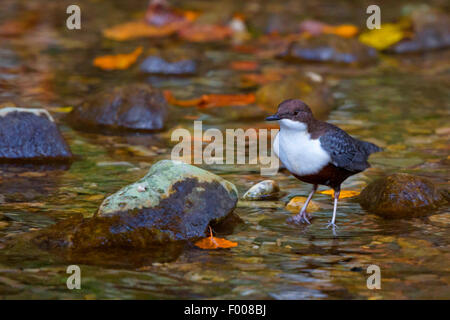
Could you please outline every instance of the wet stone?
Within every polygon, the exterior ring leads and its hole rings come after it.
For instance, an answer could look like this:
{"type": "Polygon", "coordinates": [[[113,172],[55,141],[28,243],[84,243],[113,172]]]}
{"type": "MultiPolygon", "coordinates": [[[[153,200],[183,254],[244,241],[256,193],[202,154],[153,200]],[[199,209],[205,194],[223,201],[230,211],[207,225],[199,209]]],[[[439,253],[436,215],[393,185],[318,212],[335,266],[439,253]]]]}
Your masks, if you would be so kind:
{"type": "Polygon", "coordinates": [[[150,56],[145,59],[140,66],[140,69],[142,72],[154,74],[173,75],[183,75],[194,74],[197,70],[197,64],[195,61],[186,59],[172,62],[167,61],[160,57],[154,56],[150,56]]]}
{"type": "Polygon", "coordinates": [[[111,89],[101,92],[90,97],[84,102],[73,109],[68,115],[68,119],[73,126],[77,128],[98,131],[110,130],[152,131],[163,129],[168,116],[167,103],[162,92],[144,84],[132,84],[125,86],[111,89]]]}
{"type": "Polygon", "coordinates": [[[145,177],[133,184],[127,186],[105,199],[94,217],[73,222],[64,221],[44,231],[35,238],[35,243],[44,248],[68,247],[77,250],[89,250],[97,248],[146,248],[158,244],[193,239],[205,236],[210,224],[220,229],[220,222],[241,221],[235,218],[227,219],[235,208],[238,198],[235,186],[229,182],[207,171],[184,163],[168,160],[164,160],[153,165],[145,177]]]}
{"type": "Polygon", "coordinates": [[[69,148],[52,117],[45,109],[29,109],[12,107],[0,108],[0,162],[17,161],[46,161],[68,161],[72,158],[72,154],[69,148]]]}
{"type": "Polygon", "coordinates": [[[277,199],[279,196],[279,192],[280,190],[277,182],[273,180],[264,180],[251,187],[248,191],[244,194],[243,199],[252,201],[261,200],[266,200],[277,199]]]}
{"type": "Polygon", "coordinates": [[[351,64],[364,65],[370,63],[375,62],[377,55],[376,50],[363,44],[356,39],[350,38],[344,38],[333,35],[320,35],[320,36],[303,39],[293,42],[289,46],[286,52],[281,55],[282,58],[306,62],[325,62],[341,64],[351,64]]]}
{"type": "Polygon", "coordinates": [[[377,180],[368,185],[361,193],[359,197],[359,201],[362,207],[368,211],[376,214],[385,218],[404,218],[422,216],[429,214],[433,210],[439,207],[444,201],[441,191],[429,179],[408,174],[400,173],[402,174],[395,174],[384,177],[377,180]]]}

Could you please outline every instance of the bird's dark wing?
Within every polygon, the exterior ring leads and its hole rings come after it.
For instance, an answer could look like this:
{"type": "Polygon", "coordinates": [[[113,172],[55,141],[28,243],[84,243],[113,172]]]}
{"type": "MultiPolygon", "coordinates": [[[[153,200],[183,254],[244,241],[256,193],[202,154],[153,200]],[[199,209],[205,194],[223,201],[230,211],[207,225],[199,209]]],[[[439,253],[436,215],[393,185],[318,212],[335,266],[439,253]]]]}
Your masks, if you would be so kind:
{"type": "Polygon", "coordinates": [[[340,168],[342,168],[352,172],[360,172],[370,167],[367,159],[370,153],[366,148],[363,141],[360,141],[352,137],[342,130],[337,127],[330,125],[327,130],[319,139],[322,148],[326,150],[330,155],[332,164],[340,168]]]}

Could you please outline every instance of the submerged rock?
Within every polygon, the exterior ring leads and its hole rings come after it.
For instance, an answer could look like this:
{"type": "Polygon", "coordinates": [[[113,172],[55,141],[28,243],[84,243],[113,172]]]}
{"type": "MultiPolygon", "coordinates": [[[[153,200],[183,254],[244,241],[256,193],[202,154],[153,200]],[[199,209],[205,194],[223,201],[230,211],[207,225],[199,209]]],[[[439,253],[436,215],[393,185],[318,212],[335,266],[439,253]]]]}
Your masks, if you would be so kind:
{"type": "Polygon", "coordinates": [[[412,37],[402,40],[386,49],[386,52],[391,53],[408,53],[419,52],[442,49],[450,47],[450,16],[434,10],[428,9],[414,11],[411,15],[412,26],[414,34],[412,37]]]}
{"type": "Polygon", "coordinates": [[[159,130],[163,129],[168,116],[167,103],[162,92],[144,84],[132,84],[125,86],[104,91],[94,95],[89,98],[83,103],[74,108],[68,115],[68,119],[73,126],[80,128],[85,128],[97,130],[109,129],[110,130],[127,130],[150,131],[159,130]]]}
{"type": "Polygon", "coordinates": [[[197,64],[195,61],[186,59],[172,62],[167,61],[160,57],[154,56],[150,56],[145,59],[140,66],[141,71],[148,73],[156,74],[175,75],[194,74],[197,70],[197,64]]]}
{"type": "Polygon", "coordinates": [[[260,200],[267,200],[276,199],[279,197],[279,193],[280,189],[276,181],[272,180],[264,180],[251,187],[244,195],[243,198],[245,200],[255,201],[260,200]]]}
{"type": "Polygon", "coordinates": [[[333,107],[333,99],[329,88],[321,77],[320,75],[314,73],[315,76],[299,75],[293,76],[277,82],[270,83],[261,87],[255,94],[256,102],[259,105],[269,112],[274,113],[276,112],[278,104],[288,98],[292,99],[296,98],[300,98],[308,104],[316,117],[323,119],[326,117],[333,107]]]}
{"type": "Polygon", "coordinates": [[[67,247],[79,250],[86,250],[98,248],[147,248],[159,243],[193,239],[205,236],[208,226],[218,224],[223,221],[232,221],[229,217],[236,205],[238,198],[236,187],[231,183],[205,170],[184,163],[167,160],[163,160],[153,165],[147,175],[140,180],[123,188],[104,200],[95,216],[90,219],[84,219],[76,223],[64,221],[41,233],[35,240],[41,246],[48,248],[67,247]]]}
{"type": "Polygon", "coordinates": [[[52,161],[69,161],[73,156],[68,146],[60,132],[51,115],[44,109],[34,109],[10,107],[0,109],[0,161],[43,161],[47,162],[52,161]]]}
{"type": "Polygon", "coordinates": [[[350,38],[344,38],[334,35],[320,35],[320,36],[302,39],[291,43],[286,52],[280,56],[284,58],[307,62],[327,62],[341,64],[353,64],[362,65],[367,64],[376,60],[377,56],[376,50],[363,44],[356,39],[350,38]]]}
{"type": "Polygon", "coordinates": [[[443,200],[443,196],[433,182],[428,179],[408,174],[400,173],[402,174],[395,174],[378,179],[367,186],[361,193],[359,197],[359,201],[362,207],[371,212],[386,218],[399,218],[423,216],[428,214],[442,204],[443,200]]]}

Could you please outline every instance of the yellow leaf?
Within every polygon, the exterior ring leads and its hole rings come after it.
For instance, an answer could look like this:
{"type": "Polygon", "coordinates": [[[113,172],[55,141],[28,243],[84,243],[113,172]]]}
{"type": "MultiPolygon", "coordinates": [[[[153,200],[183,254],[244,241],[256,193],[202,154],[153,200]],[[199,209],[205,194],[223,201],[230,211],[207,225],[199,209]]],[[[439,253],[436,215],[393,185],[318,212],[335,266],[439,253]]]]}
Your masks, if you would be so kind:
{"type": "Polygon", "coordinates": [[[218,238],[213,236],[211,228],[210,229],[210,237],[205,238],[200,240],[196,242],[195,243],[196,246],[202,249],[209,249],[228,248],[235,247],[239,244],[237,242],[233,242],[222,238],[218,238]]]}
{"type": "Polygon", "coordinates": [[[142,47],[138,47],[137,49],[132,52],[128,54],[108,55],[104,56],[96,57],[93,62],[94,66],[98,67],[105,70],[117,70],[117,69],[121,70],[126,69],[134,63],[135,63],[137,59],[142,52],[143,51],[142,47]]]}
{"type": "MultiPolygon", "coordinates": [[[[356,196],[360,194],[360,192],[359,191],[351,190],[341,190],[340,192],[339,199],[347,198],[356,196]]],[[[333,199],[334,197],[334,190],[332,189],[327,189],[329,190],[320,191],[319,193],[323,194],[327,194],[332,195],[333,199]]]]}
{"type": "Polygon", "coordinates": [[[367,45],[375,48],[378,50],[383,50],[398,42],[404,38],[407,34],[406,30],[409,24],[403,23],[399,23],[395,24],[391,23],[385,23],[387,24],[382,24],[380,29],[374,29],[364,33],[359,36],[359,40],[363,43],[367,45]]]}
{"type": "MultiPolygon", "coordinates": [[[[303,206],[307,199],[306,197],[297,196],[293,198],[292,198],[286,206],[286,209],[291,212],[297,214],[303,206]]],[[[311,201],[308,206],[307,211],[312,212],[320,210],[320,206],[317,202],[311,201]]]]}

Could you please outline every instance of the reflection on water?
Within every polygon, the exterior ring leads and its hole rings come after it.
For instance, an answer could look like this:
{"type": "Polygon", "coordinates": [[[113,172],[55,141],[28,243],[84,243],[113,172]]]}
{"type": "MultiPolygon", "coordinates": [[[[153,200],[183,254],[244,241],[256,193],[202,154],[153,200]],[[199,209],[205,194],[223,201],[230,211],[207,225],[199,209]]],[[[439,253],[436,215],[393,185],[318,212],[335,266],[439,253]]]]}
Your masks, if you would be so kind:
{"type": "MultiPolygon", "coordinates": [[[[156,259],[154,255],[143,252],[127,253],[103,253],[92,259],[39,250],[26,241],[27,232],[43,228],[57,221],[81,215],[87,217],[93,214],[105,196],[145,175],[152,163],[170,157],[170,131],[177,127],[191,127],[193,118],[222,129],[241,127],[264,127],[264,112],[252,105],[243,112],[242,108],[232,112],[224,110],[205,112],[175,109],[169,130],[157,134],[119,136],[77,132],[65,125],[60,114],[55,114],[77,160],[66,170],[23,170],[1,167],[0,175],[0,298],[215,298],[254,299],[394,298],[449,298],[449,214],[409,220],[385,220],[365,212],[353,199],[342,199],[337,220],[339,227],[337,237],[324,227],[331,216],[331,197],[319,193],[313,199],[324,206],[315,214],[310,226],[295,227],[284,223],[290,213],[281,206],[239,206],[235,211],[245,222],[228,239],[239,243],[238,247],[220,251],[203,251],[188,243],[156,259]],[[65,288],[66,268],[69,263],[82,265],[82,291],[70,291],[65,288]],[[382,290],[372,291],[366,288],[366,267],[371,264],[379,265],[382,273],[382,290]],[[12,238],[16,244],[12,249],[5,244],[12,238]]],[[[75,105],[87,94],[102,88],[139,80],[163,89],[170,89],[178,98],[190,97],[205,93],[247,92],[238,83],[238,71],[227,69],[230,61],[254,59],[251,54],[238,53],[219,45],[193,45],[164,40],[149,44],[144,41],[125,43],[100,42],[99,29],[128,19],[147,1],[80,1],[90,10],[82,31],[75,35],[60,29],[58,5],[49,5],[50,23],[21,37],[8,40],[0,53],[0,85],[6,79],[20,82],[18,89],[5,90],[0,86],[0,103],[10,101],[18,105],[54,107],[75,105]],[[175,49],[200,58],[203,72],[188,78],[142,77],[136,69],[109,73],[96,70],[90,64],[91,59],[109,47],[116,46],[123,52],[143,43],[157,52],[175,49]],[[25,80],[18,69],[27,71],[25,80]]],[[[371,156],[373,168],[346,181],[343,188],[359,190],[379,175],[400,171],[423,175],[448,188],[449,159],[448,122],[449,101],[448,52],[405,59],[384,56],[378,66],[364,70],[346,71],[320,66],[297,66],[267,58],[263,63],[265,67],[324,70],[334,84],[335,107],[328,119],[357,137],[377,143],[385,148],[385,152],[371,156]]],[[[256,166],[204,166],[236,184],[241,195],[251,186],[262,179],[256,166]]],[[[275,178],[284,192],[283,204],[296,195],[307,196],[310,187],[280,172],[275,178]]],[[[227,12],[246,10],[239,1],[213,2],[199,1],[197,6],[221,17],[227,12]]],[[[324,19],[358,23],[351,20],[352,5],[335,12],[311,2],[310,9],[324,19]]],[[[288,16],[301,16],[301,6],[293,5],[289,11],[272,3],[259,9],[263,18],[275,7],[288,16]]],[[[394,16],[399,5],[394,1],[388,14],[394,16]]],[[[17,7],[6,5],[7,11],[17,14],[17,7]]],[[[255,18],[255,24],[263,25],[264,19],[255,18]]]]}

